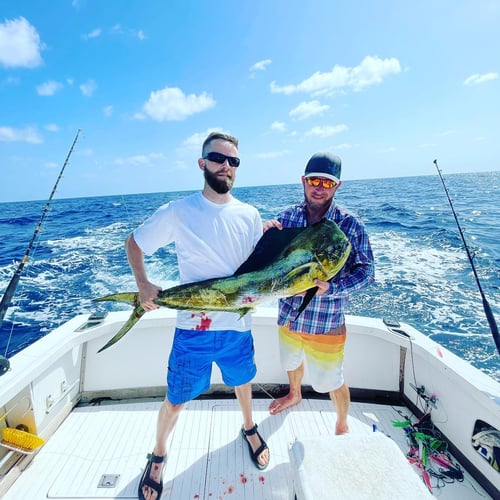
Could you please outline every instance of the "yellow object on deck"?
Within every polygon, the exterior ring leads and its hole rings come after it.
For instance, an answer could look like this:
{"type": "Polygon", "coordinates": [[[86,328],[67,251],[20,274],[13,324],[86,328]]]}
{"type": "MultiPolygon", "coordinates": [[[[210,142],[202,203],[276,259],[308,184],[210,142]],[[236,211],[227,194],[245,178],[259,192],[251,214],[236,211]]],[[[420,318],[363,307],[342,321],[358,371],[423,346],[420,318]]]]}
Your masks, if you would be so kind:
{"type": "Polygon", "coordinates": [[[38,448],[45,444],[45,440],[38,436],[24,431],[7,427],[2,429],[2,438],[1,445],[12,450],[25,454],[31,454],[38,448]]]}

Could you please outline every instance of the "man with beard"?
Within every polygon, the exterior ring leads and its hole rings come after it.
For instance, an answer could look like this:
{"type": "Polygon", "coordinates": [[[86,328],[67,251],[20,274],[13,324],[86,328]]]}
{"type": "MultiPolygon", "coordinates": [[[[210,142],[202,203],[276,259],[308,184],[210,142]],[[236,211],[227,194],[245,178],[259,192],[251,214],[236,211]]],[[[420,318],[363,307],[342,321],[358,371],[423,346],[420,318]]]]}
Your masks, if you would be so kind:
{"type": "Polygon", "coordinates": [[[341,161],[339,157],[328,153],[317,153],[308,161],[302,181],[305,200],[299,205],[285,210],[279,215],[277,220],[269,221],[264,226],[265,231],[271,227],[305,227],[326,218],[334,221],[349,239],[352,251],[341,271],[327,283],[316,279],[317,293],[301,314],[296,317],[303,297],[297,296],[280,299],[278,322],[281,364],[288,373],[290,385],[288,394],[273,401],[268,408],[273,415],[301,402],[301,385],[304,373],[304,357],[307,361],[308,373],[313,388],[318,392],[329,394],[337,413],[335,434],[343,434],[349,431],[347,419],[350,402],[350,393],[343,376],[343,362],[346,331],[344,315],[350,295],[374,281],[374,261],[367,233],[361,219],[334,202],[334,196],[341,185],[341,161]]]}
{"type": "MultiPolygon", "coordinates": [[[[159,307],[153,302],[161,288],[148,280],[144,264],[144,254],[150,255],[163,246],[174,242],[176,251],[181,284],[232,275],[251,253],[262,234],[262,222],[257,209],[234,198],[231,191],[239,164],[237,139],[225,133],[214,132],[207,137],[202,146],[202,156],[197,162],[204,176],[204,186],[202,191],[162,206],[126,239],[126,253],[140,293],[141,306],[148,312],[159,307]]],[[[240,317],[239,313],[219,312],[194,312],[179,310],[177,316],[176,327],[168,364],[166,399],[158,413],[155,447],[151,453],[139,484],[139,499],[159,500],[163,487],[162,478],[167,452],[167,442],[184,404],[200,395],[209,388],[213,361],[219,366],[224,382],[229,386],[233,386],[244,418],[240,434],[247,443],[252,461],[260,469],[267,467],[271,455],[252,418],[252,394],[251,381],[256,374],[250,314],[240,317]]]]}

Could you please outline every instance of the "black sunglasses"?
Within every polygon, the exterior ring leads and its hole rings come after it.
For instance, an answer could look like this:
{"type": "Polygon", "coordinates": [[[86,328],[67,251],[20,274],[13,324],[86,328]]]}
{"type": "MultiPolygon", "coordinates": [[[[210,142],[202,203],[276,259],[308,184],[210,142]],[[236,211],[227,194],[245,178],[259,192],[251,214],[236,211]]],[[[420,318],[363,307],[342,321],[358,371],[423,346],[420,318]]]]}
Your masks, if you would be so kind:
{"type": "Polygon", "coordinates": [[[205,156],[202,158],[207,159],[210,161],[220,164],[222,164],[227,160],[230,166],[233,167],[238,167],[240,164],[240,159],[237,157],[227,156],[221,153],[217,152],[210,152],[205,156]]]}

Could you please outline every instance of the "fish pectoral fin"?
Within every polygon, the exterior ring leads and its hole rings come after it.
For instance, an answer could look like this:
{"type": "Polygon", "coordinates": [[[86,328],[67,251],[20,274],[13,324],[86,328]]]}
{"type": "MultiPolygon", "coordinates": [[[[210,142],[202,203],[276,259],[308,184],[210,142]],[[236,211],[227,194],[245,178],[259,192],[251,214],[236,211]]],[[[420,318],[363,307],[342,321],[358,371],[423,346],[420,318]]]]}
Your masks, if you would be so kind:
{"type": "Polygon", "coordinates": [[[137,322],[146,312],[140,305],[135,308],[127,321],[118,332],[115,336],[110,339],[107,344],[105,344],[102,348],[97,351],[99,353],[110,347],[120,340],[137,322]]]}
{"type": "Polygon", "coordinates": [[[307,290],[305,296],[304,296],[298,311],[295,317],[295,321],[297,319],[307,306],[318,291],[318,287],[316,286],[307,290]]]}
{"type": "Polygon", "coordinates": [[[93,298],[93,302],[103,302],[108,301],[124,303],[131,305],[135,307],[139,305],[139,292],[122,292],[124,293],[113,294],[94,299],[93,298]]]}
{"type": "Polygon", "coordinates": [[[313,263],[309,262],[309,263],[304,264],[297,267],[293,269],[286,274],[285,279],[288,279],[295,278],[298,276],[309,273],[312,267],[313,267],[317,264],[313,263]]]}

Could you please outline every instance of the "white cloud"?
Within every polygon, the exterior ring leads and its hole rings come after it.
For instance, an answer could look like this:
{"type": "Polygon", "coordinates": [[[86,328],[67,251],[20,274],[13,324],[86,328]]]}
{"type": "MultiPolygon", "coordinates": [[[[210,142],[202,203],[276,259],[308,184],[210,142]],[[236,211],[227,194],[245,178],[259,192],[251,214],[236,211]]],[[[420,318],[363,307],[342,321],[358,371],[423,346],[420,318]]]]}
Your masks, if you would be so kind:
{"type": "Polygon", "coordinates": [[[455,134],[456,132],[455,130],[451,129],[442,132],[438,134],[439,136],[444,137],[455,134]]]}
{"type": "Polygon", "coordinates": [[[94,80],[89,80],[85,83],[80,85],[79,87],[81,91],[84,96],[90,96],[94,93],[97,88],[97,85],[94,80]]]}
{"type": "Polygon", "coordinates": [[[272,159],[281,157],[285,156],[289,154],[289,150],[285,150],[283,151],[265,152],[256,154],[256,157],[260,159],[272,159]]]}
{"type": "Polygon", "coordinates": [[[267,67],[268,66],[272,63],[272,59],[266,59],[253,64],[249,69],[250,73],[250,77],[254,79],[256,72],[261,71],[265,71],[267,67]]]}
{"type": "Polygon", "coordinates": [[[290,117],[299,120],[303,120],[315,116],[321,115],[325,111],[331,107],[327,105],[321,105],[320,101],[314,100],[313,101],[305,102],[300,103],[297,107],[291,110],[289,114],[290,117]]]}
{"type": "Polygon", "coordinates": [[[48,124],[44,127],[47,131],[54,132],[58,132],[60,129],[58,125],[56,124],[50,123],[52,124],[48,124]]]}
{"type": "Polygon", "coordinates": [[[2,81],[2,84],[9,85],[19,85],[21,81],[19,77],[16,77],[9,75],[2,81]]]}
{"type": "Polygon", "coordinates": [[[190,115],[204,111],[215,106],[216,102],[210,95],[204,92],[198,96],[194,94],[185,95],[180,88],[166,87],[160,90],[151,92],[149,99],[143,106],[144,112],[151,118],[157,121],[178,121],[186,119],[190,115]]]}
{"type": "Polygon", "coordinates": [[[210,128],[206,130],[207,131],[194,133],[182,142],[182,146],[189,149],[201,149],[203,143],[206,138],[211,132],[222,131],[222,128],[210,128]]]}
{"type": "Polygon", "coordinates": [[[173,163],[173,169],[174,171],[181,170],[187,170],[190,166],[185,161],[181,160],[175,160],[173,163]]]}
{"type": "Polygon", "coordinates": [[[41,137],[35,127],[28,126],[21,129],[17,129],[9,127],[0,127],[0,142],[26,142],[32,144],[41,144],[43,141],[41,137]]]}
{"type": "Polygon", "coordinates": [[[120,25],[121,24],[115,24],[111,29],[112,34],[118,35],[129,36],[135,38],[137,38],[142,41],[142,40],[146,39],[146,36],[143,30],[137,30],[129,28],[125,28],[120,25]]]}
{"type": "Polygon", "coordinates": [[[37,93],[42,96],[51,96],[63,88],[63,84],[59,82],[53,81],[48,81],[44,83],[37,86],[36,89],[37,93]]]}
{"type": "Polygon", "coordinates": [[[354,147],[350,144],[346,143],[343,143],[335,145],[333,149],[336,150],[344,150],[351,149],[354,147]]]}
{"type": "Polygon", "coordinates": [[[149,166],[155,164],[159,160],[164,160],[165,156],[161,153],[150,153],[146,155],[136,155],[123,158],[119,158],[115,159],[114,163],[118,165],[145,166],[149,166]]]}
{"type": "Polygon", "coordinates": [[[2,24],[0,24],[0,64],[6,67],[22,67],[33,68],[42,64],[41,51],[44,47],[36,30],[23,16],[13,20],[7,20],[2,24]]]}
{"type": "Polygon", "coordinates": [[[257,71],[261,71],[265,70],[267,66],[271,64],[272,60],[270,59],[266,59],[256,63],[250,67],[250,71],[253,72],[257,71]]]}
{"type": "Polygon", "coordinates": [[[86,40],[99,37],[102,33],[102,29],[101,28],[97,28],[86,34],[81,37],[86,40]]]}
{"type": "Polygon", "coordinates": [[[333,126],[318,126],[314,127],[305,133],[306,136],[317,136],[323,138],[329,137],[334,135],[348,130],[348,127],[344,124],[333,126]]]}
{"type": "Polygon", "coordinates": [[[482,142],[486,141],[486,137],[480,136],[479,136],[475,138],[474,137],[473,142],[482,142]]]}
{"type": "Polygon", "coordinates": [[[276,121],[272,123],[270,127],[272,131],[285,132],[286,130],[286,124],[282,122],[276,121]]]}
{"type": "Polygon", "coordinates": [[[394,58],[382,59],[378,57],[366,56],[358,66],[354,67],[348,67],[335,65],[330,72],[324,73],[318,71],[308,78],[296,85],[292,84],[281,86],[273,81],[270,86],[272,93],[282,93],[288,95],[300,92],[308,93],[314,96],[321,95],[332,95],[341,91],[346,88],[356,91],[360,91],[370,86],[380,84],[389,74],[396,74],[401,72],[401,66],[398,60],[394,58]]]}
{"type": "Polygon", "coordinates": [[[464,81],[464,85],[476,85],[495,80],[499,78],[499,74],[495,72],[488,72],[490,73],[480,74],[474,74],[470,76],[464,81]]]}
{"type": "MultiPolygon", "coordinates": [[[[142,41],[146,39],[146,36],[143,30],[139,29],[139,30],[124,28],[121,25],[117,24],[107,31],[107,33],[111,32],[111,35],[117,35],[136,38],[142,41]]],[[[102,28],[96,28],[86,34],[82,35],[82,39],[87,40],[100,37],[104,33],[102,28]]]]}
{"type": "Polygon", "coordinates": [[[113,107],[112,105],[108,105],[103,108],[103,113],[106,117],[110,117],[113,113],[113,107]]]}

